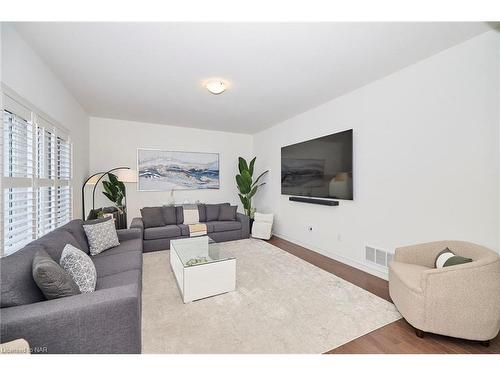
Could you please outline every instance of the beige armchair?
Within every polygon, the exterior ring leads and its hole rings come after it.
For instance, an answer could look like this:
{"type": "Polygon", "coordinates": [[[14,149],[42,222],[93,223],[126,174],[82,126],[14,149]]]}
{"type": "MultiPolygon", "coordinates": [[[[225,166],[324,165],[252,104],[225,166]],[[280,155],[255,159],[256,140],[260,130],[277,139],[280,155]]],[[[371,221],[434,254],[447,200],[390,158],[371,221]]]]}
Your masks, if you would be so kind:
{"type": "Polygon", "coordinates": [[[487,248],[472,243],[460,241],[439,241],[398,248],[395,253],[394,261],[389,265],[389,289],[391,298],[402,315],[416,330],[418,336],[422,337],[425,331],[454,337],[480,341],[489,346],[489,341],[497,336],[500,328],[500,258],[497,253],[487,248]],[[472,258],[473,262],[439,269],[433,268],[437,254],[447,247],[457,255],[472,258]]]}

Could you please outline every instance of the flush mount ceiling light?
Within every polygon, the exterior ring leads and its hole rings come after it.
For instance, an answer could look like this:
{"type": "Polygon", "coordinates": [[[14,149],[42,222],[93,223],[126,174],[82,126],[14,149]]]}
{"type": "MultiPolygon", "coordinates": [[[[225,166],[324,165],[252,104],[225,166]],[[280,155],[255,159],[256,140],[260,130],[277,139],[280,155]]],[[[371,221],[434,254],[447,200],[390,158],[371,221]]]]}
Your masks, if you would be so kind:
{"type": "Polygon", "coordinates": [[[205,83],[205,86],[208,91],[213,94],[216,95],[223,93],[226,90],[227,86],[225,82],[221,80],[210,80],[205,83]]]}

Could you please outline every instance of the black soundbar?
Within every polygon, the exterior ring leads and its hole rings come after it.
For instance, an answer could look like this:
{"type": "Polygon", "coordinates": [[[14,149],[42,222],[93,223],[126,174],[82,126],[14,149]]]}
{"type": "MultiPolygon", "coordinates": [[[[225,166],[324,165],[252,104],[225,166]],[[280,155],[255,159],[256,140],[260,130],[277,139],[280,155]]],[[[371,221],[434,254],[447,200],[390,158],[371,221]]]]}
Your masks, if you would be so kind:
{"type": "Polygon", "coordinates": [[[339,202],[338,201],[322,199],[318,199],[303,197],[289,197],[290,202],[291,201],[307,203],[323,205],[330,206],[338,206],[339,202]]]}

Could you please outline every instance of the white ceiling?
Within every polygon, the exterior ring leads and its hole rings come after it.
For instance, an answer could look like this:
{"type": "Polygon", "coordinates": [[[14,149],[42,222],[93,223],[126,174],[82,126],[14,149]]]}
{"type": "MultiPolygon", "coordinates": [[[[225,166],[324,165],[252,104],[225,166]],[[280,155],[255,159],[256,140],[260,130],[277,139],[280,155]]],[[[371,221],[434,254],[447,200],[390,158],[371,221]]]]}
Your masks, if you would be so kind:
{"type": "Polygon", "coordinates": [[[246,133],[254,133],[323,103],[486,31],[491,29],[487,23],[188,23],[14,23],[16,29],[46,62],[91,116],[95,116],[246,133]],[[226,93],[216,96],[208,93],[200,82],[209,77],[221,77],[230,81],[232,86],[226,93]]]}

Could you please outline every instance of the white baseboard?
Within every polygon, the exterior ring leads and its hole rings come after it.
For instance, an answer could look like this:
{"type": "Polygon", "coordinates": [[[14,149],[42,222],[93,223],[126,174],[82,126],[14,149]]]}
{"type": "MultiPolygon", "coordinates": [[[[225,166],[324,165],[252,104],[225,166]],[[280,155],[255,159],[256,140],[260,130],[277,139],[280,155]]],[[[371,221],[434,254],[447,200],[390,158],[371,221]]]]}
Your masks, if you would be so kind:
{"type": "Polygon", "coordinates": [[[358,269],[385,280],[388,280],[388,270],[385,268],[355,260],[336,253],[312,246],[309,244],[307,244],[283,234],[279,233],[272,233],[276,236],[301,246],[325,256],[332,259],[348,265],[358,269]]]}

